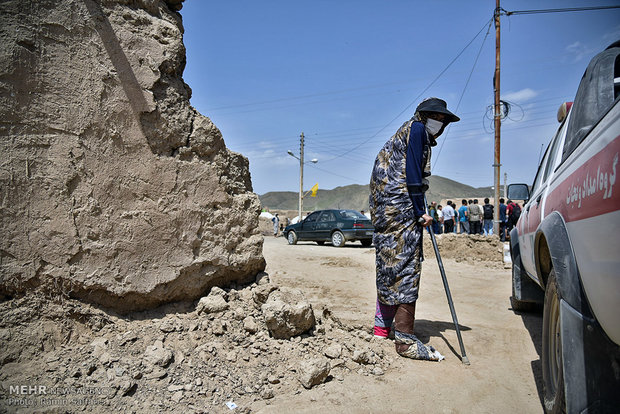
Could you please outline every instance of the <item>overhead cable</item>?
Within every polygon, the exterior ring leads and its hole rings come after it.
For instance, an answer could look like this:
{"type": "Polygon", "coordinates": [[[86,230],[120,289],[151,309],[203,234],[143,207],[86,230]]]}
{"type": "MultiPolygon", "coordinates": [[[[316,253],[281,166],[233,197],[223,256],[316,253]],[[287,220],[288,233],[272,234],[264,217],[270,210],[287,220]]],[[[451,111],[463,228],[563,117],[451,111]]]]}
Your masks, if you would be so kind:
{"type": "MultiPolygon", "coordinates": [[[[477,55],[469,75],[458,102],[455,111],[457,113],[461,103],[470,81],[478,61],[482,51],[487,38],[490,32],[491,22],[489,22],[487,32],[484,38],[477,55]]],[[[431,172],[437,164],[440,155],[448,136],[448,134],[451,128],[449,127],[439,149],[432,167],[431,172]]]]}
{"type": "Polygon", "coordinates": [[[620,8],[620,6],[595,6],[591,7],[569,8],[548,9],[530,10],[508,11],[502,8],[501,10],[506,16],[515,15],[538,14],[549,13],[570,12],[587,11],[598,10],[611,9],[615,9],[620,8]]]}
{"type": "Polygon", "coordinates": [[[347,151],[336,156],[323,161],[326,162],[339,158],[355,150],[365,144],[378,135],[389,126],[418,101],[419,98],[447,71],[484,30],[493,19],[491,17],[483,26],[470,41],[435,78],[420,94],[414,98],[410,104],[409,104],[391,120],[384,126],[369,138],[361,142],[347,151]]]}

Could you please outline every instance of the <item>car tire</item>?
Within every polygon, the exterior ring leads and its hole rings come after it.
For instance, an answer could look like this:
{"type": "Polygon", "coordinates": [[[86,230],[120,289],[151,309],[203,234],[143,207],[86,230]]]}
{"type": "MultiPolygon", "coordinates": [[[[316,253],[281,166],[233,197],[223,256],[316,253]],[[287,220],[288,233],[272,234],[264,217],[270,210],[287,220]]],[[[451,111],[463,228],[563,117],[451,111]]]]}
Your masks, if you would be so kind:
{"type": "Polygon", "coordinates": [[[325,241],[316,241],[317,245],[322,246],[325,244],[325,241]]]}
{"type": "Polygon", "coordinates": [[[287,240],[289,245],[294,245],[297,243],[298,239],[296,234],[295,231],[289,231],[287,235],[287,240]]]}
{"type": "Polygon", "coordinates": [[[332,233],[331,240],[334,247],[342,247],[344,246],[346,241],[343,233],[339,231],[335,231],[332,233]]]}
{"type": "Polygon", "coordinates": [[[543,393],[543,400],[545,412],[549,414],[561,413],[565,412],[564,384],[563,371],[562,338],[560,320],[560,301],[561,297],[558,288],[554,270],[552,269],[549,275],[545,293],[543,316],[542,349],[543,393]]]}
{"type": "Polygon", "coordinates": [[[372,244],[372,240],[361,240],[361,242],[362,246],[367,247],[371,246],[372,244]]]}

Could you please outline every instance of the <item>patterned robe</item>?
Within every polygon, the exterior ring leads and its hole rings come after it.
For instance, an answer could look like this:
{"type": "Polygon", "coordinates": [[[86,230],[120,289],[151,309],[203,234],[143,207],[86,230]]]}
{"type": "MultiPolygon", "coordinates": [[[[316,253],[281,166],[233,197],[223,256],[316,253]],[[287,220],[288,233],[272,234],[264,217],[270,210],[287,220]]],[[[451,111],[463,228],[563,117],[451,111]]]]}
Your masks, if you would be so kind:
{"type": "MultiPolygon", "coordinates": [[[[422,226],[417,223],[417,218],[409,193],[406,180],[406,154],[412,124],[415,118],[406,122],[386,143],[379,153],[374,164],[370,185],[370,198],[369,202],[372,220],[375,229],[373,239],[376,250],[376,281],[379,301],[389,305],[407,304],[417,301],[421,269],[422,253],[422,226]]],[[[421,169],[428,172],[430,164],[430,145],[426,142],[423,153],[421,169]]]]}

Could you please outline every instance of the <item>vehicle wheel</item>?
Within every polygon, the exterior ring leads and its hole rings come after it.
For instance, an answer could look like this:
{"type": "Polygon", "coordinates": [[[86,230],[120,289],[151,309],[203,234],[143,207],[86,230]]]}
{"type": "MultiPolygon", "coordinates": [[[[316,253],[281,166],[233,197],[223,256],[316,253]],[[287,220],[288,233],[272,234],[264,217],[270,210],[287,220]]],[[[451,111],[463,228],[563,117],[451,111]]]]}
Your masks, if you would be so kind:
{"type": "Polygon", "coordinates": [[[298,239],[296,233],[293,231],[289,231],[289,232],[287,235],[287,240],[289,245],[294,245],[296,244],[298,239]]]}
{"type": "Polygon", "coordinates": [[[325,244],[325,241],[316,241],[317,245],[322,246],[325,244]]]}
{"type": "Polygon", "coordinates": [[[564,383],[562,361],[563,361],[562,348],[562,340],[560,318],[560,297],[558,289],[554,270],[552,269],[549,276],[545,294],[543,316],[542,361],[544,409],[546,413],[565,413],[564,383]]]}
{"type": "Polygon", "coordinates": [[[331,240],[334,247],[343,247],[346,241],[344,236],[342,232],[338,231],[336,231],[332,233],[331,240]]]}
{"type": "Polygon", "coordinates": [[[371,246],[372,242],[372,240],[361,240],[361,242],[362,246],[367,247],[371,246]]]}

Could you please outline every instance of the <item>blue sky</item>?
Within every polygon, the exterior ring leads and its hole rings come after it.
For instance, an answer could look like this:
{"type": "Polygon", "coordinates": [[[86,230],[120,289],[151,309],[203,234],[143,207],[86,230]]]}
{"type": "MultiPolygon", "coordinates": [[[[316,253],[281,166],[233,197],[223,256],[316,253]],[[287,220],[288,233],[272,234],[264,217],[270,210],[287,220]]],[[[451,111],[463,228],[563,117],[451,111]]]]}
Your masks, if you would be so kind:
{"type": "MultiPolygon", "coordinates": [[[[486,111],[493,102],[493,79],[495,64],[495,26],[487,26],[493,15],[495,0],[389,1],[354,0],[298,2],[280,0],[250,1],[222,1],[186,0],[182,11],[188,60],[183,79],[193,89],[192,105],[220,128],[228,148],[249,157],[254,192],[299,191],[299,161],[287,154],[289,149],[299,156],[299,134],[305,132],[305,159],[318,158],[318,164],[307,164],[304,169],[304,190],[317,183],[323,190],[351,184],[368,184],[375,155],[399,126],[413,115],[415,107],[424,97],[435,96],[446,100],[450,109],[462,118],[443,133],[433,153],[433,173],[476,187],[493,185],[494,132],[486,111]]],[[[501,17],[501,98],[514,104],[501,128],[501,180],[507,172],[509,182],[532,183],[541,152],[557,129],[556,112],[562,102],[572,100],[587,64],[594,55],[620,37],[620,9],[594,11],[510,16],[501,17]]],[[[619,1],[504,1],[500,5],[507,11],[617,5],[619,1]]]]}

